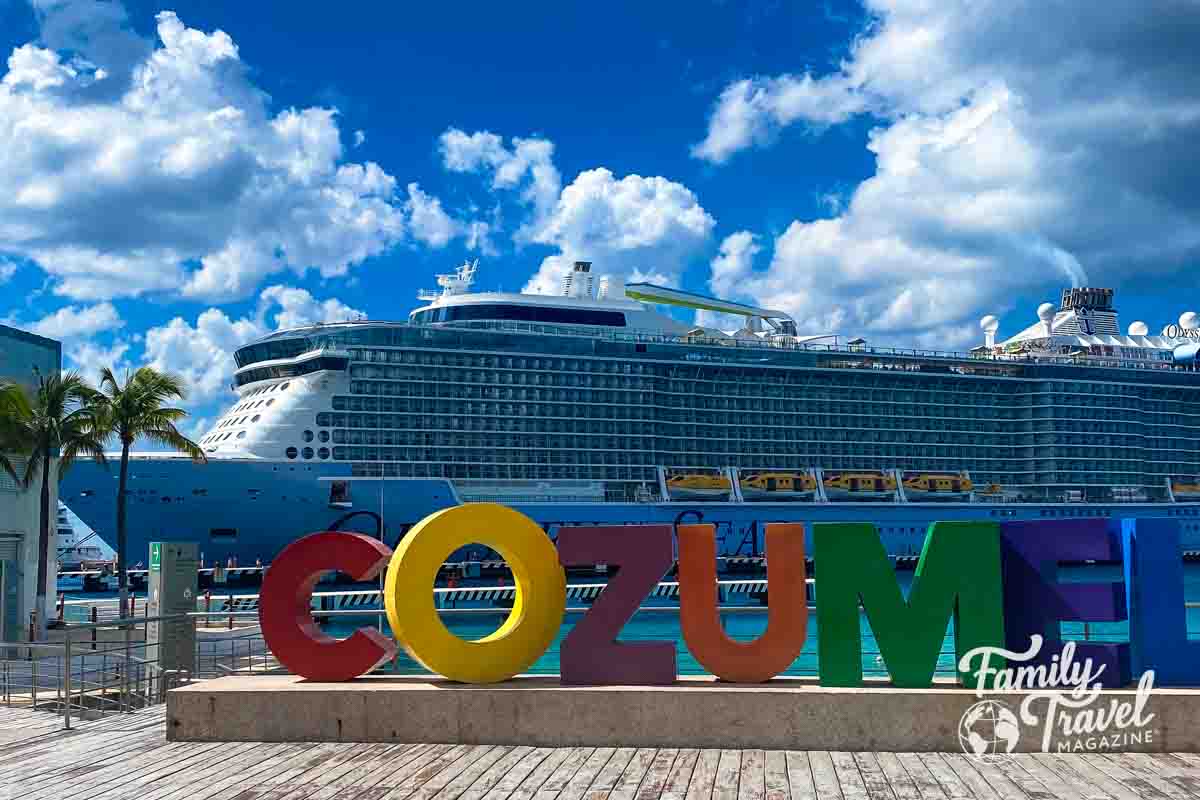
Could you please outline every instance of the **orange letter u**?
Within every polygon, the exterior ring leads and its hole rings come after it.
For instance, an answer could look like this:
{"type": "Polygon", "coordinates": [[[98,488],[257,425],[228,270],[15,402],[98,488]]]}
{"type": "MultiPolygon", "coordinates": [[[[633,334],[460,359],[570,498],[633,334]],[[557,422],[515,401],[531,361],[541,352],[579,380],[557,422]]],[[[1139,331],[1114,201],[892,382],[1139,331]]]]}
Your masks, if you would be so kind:
{"type": "Polygon", "coordinates": [[[717,593],[715,531],[711,523],[678,526],[679,546],[680,620],[682,632],[689,652],[709,671],[721,679],[732,682],[749,683],[766,681],[788,668],[799,655],[805,643],[808,621],[804,526],[797,523],[773,523],[767,525],[765,534],[769,597],[767,630],[752,642],[740,642],[730,638],[723,630],[719,613],[717,593]]]}

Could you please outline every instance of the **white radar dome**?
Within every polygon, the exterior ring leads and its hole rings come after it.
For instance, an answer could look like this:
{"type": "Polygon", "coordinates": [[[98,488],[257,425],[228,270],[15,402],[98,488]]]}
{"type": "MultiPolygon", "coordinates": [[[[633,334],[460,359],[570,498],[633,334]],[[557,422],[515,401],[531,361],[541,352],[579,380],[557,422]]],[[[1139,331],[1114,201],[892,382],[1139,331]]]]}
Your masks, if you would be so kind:
{"type": "Polygon", "coordinates": [[[985,332],[993,333],[997,331],[999,326],[999,321],[997,317],[993,315],[986,315],[980,320],[979,325],[981,329],[985,332]]]}
{"type": "Polygon", "coordinates": [[[1179,319],[1179,326],[1187,330],[1191,330],[1200,327],[1200,316],[1195,312],[1188,311],[1181,315],[1179,319]]]}
{"type": "Polygon", "coordinates": [[[1128,335],[1138,337],[1147,335],[1149,330],[1147,324],[1141,321],[1135,321],[1128,326],[1128,335]]]}
{"type": "Polygon", "coordinates": [[[1055,315],[1056,308],[1053,304],[1047,302],[1038,306],[1037,313],[1040,320],[1047,323],[1051,321],[1055,315]]]}

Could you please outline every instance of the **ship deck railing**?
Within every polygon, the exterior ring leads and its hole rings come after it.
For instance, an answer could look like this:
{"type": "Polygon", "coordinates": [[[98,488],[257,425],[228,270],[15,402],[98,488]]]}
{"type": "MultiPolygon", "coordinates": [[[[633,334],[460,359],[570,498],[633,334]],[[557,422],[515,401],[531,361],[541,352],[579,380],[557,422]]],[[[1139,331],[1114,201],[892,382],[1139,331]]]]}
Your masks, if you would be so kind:
{"type": "MultiPolygon", "coordinates": [[[[892,358],[911,358],[972,365],[987,362],[1003,365],[1043,364],[1061,366],[1098,367],[1143,371],[1189,371],[1188,367],[1177,365],[1172,361],[1148,359],[1122,359],[1109,356],[1073,355],[1046,353],[985,353],[855,345],[844,345],[819,342],[785,342],[755,339],[703,337],[645,333],[618,333],[610,329],[579,326],[570,328],[556,325],[502,321],[474,320],[436,324],[439,329],[489,330],[575,337],[584,336],[611,341],[642,344],[698,345],[722,349],[762,349],[776,351],[783,350],[797,352],[841,354],[852,356],[882,356],[892,358]]],[[[369,320],[359,324],[370,324],[369,320]]]]}

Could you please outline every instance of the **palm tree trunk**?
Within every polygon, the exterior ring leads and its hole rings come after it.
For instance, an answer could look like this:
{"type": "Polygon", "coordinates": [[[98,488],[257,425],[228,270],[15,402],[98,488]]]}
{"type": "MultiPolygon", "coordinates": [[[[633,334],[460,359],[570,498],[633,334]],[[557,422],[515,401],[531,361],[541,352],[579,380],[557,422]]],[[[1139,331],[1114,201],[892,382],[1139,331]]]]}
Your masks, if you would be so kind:
{"type": "Polygon", "coordinates": [[[128,475],[129,445],[123,442],[120,469],[117,505],[117,568],[119,592],[120,613],[123,617],[128,612],[127,542],[126,519],[126,500],[128,475]]]}
{"type": "Polygon", "coordinates": [[[48,575],[48,558],[50,515],[50,464],[51,452],[49,448],[44,449],[42,460],[39,543],[36,594],[36,641],[45,641],[47,637],[46,587],[48,575]]]}

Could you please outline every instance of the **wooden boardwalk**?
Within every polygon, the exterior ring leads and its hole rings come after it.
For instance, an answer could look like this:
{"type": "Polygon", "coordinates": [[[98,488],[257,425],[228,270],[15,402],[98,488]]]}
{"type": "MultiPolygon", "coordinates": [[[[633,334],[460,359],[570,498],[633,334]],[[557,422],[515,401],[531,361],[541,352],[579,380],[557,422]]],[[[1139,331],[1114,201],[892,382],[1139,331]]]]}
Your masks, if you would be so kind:
{"type": "Polygon", "coordinates": [[[972,798],[1012,798],[1036,800],[1124,800],[1200,798],[1200,756],[1119,754],[1019,755],[984,764],[958,754],[641,749],[637,748],[547,748],[484,746],[349,744],[172,743],[164,740],[164,711],[162,707],[84,724],[69,732],[58,729],[61,720],[47,713],[0,708],[0,798],[28,800],[367,800],[849,800],[908,800],[972,798]]]}

